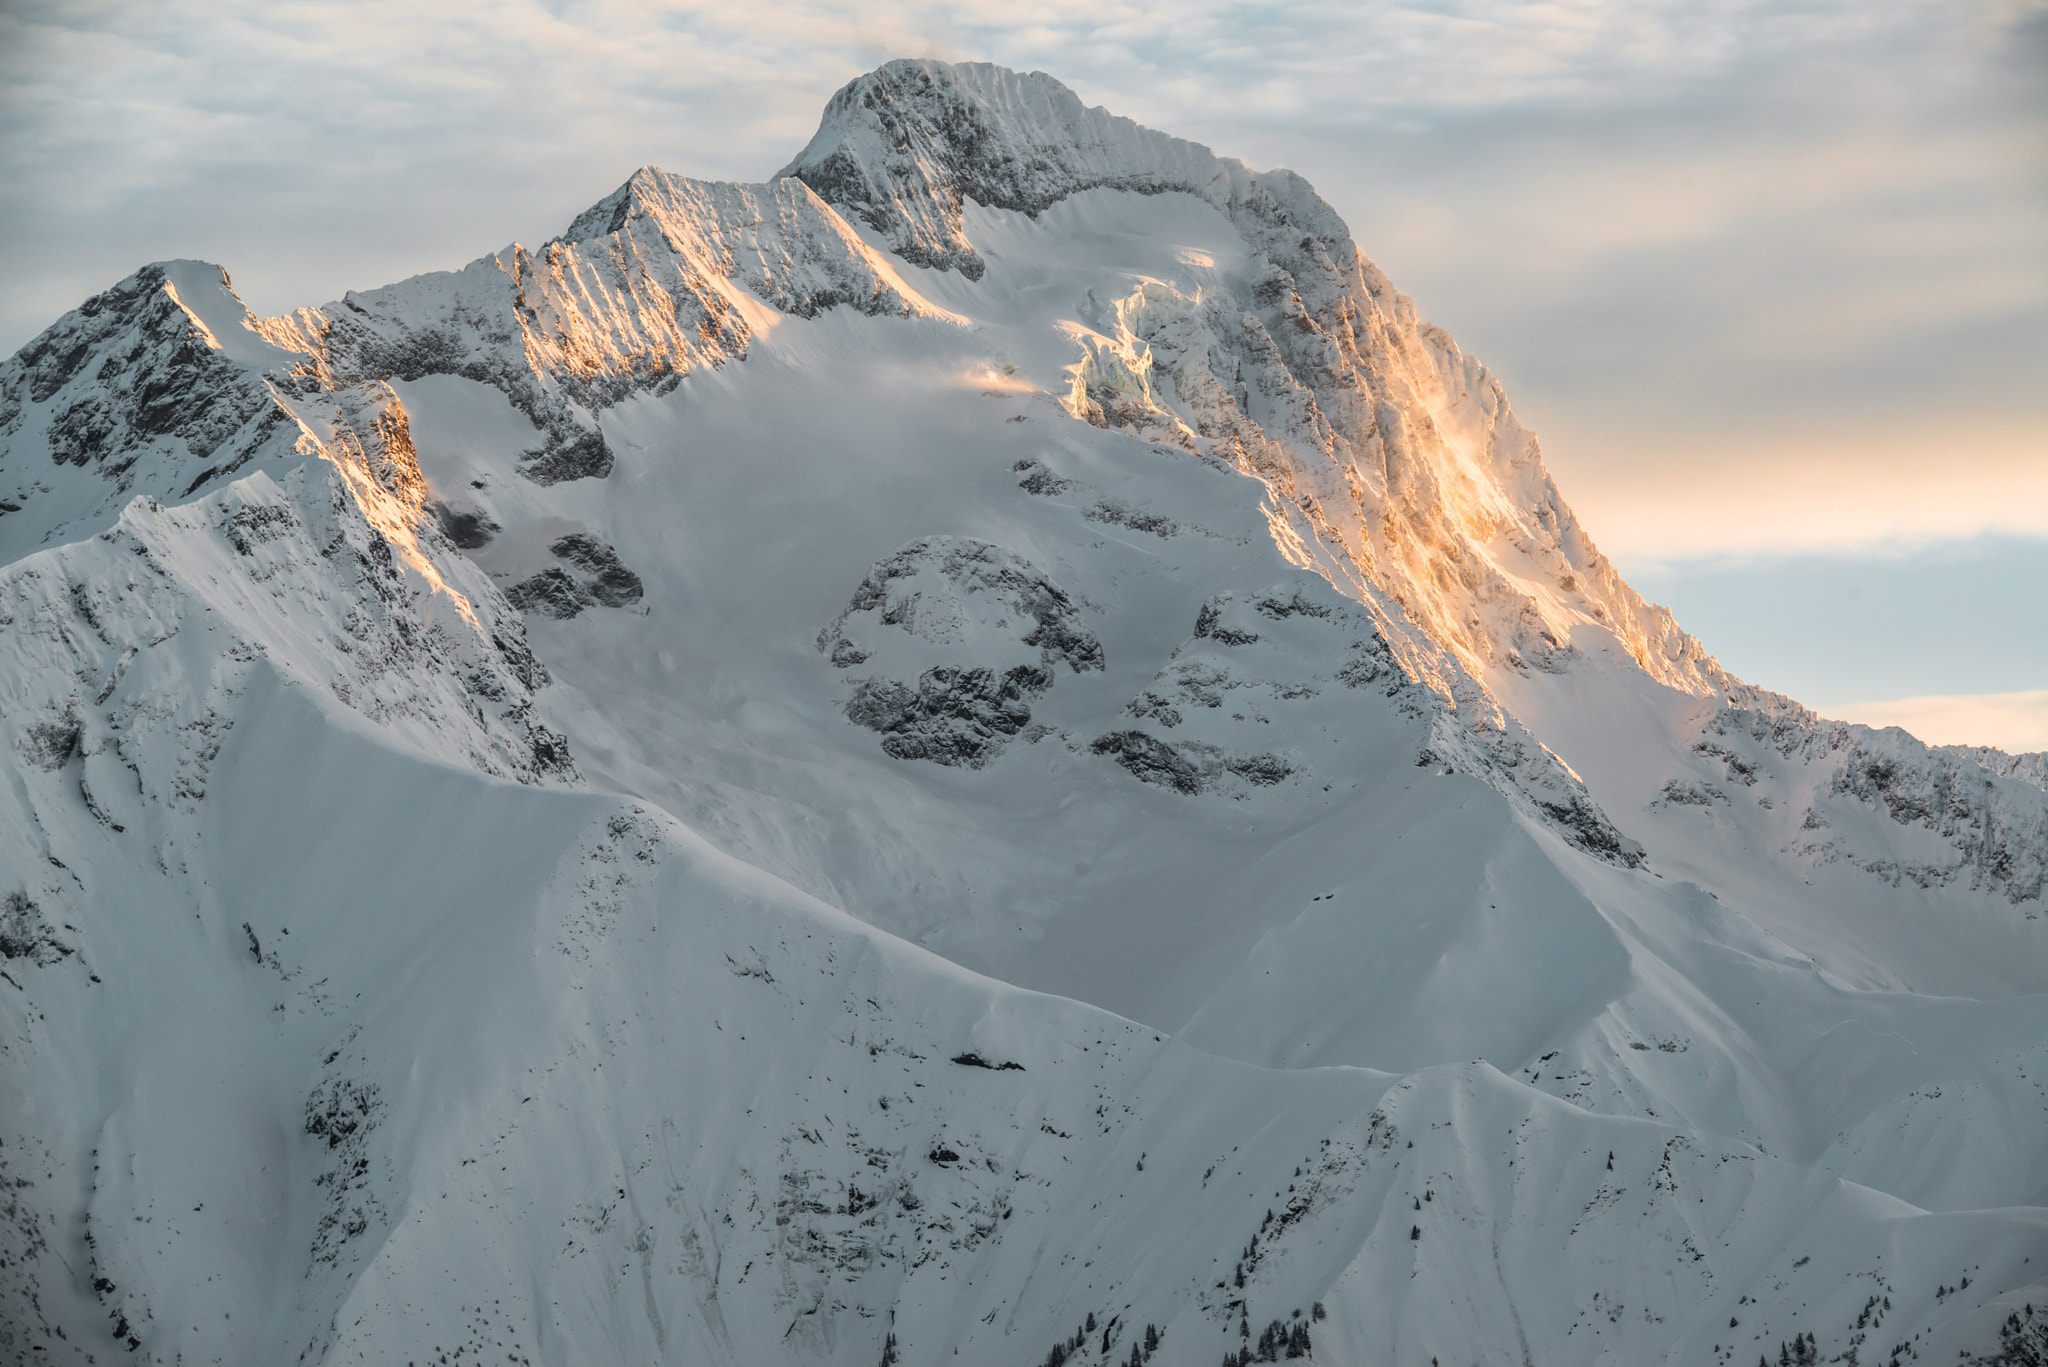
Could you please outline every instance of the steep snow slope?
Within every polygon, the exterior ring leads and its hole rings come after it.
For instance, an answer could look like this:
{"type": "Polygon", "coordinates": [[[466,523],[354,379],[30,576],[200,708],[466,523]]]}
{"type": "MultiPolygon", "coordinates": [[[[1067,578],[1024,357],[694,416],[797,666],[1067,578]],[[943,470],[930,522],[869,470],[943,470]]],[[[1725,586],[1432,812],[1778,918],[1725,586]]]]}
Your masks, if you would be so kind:
{"type": "Polygon", "coordinates": [[[2040,913],[2048,811],[2035,758],[1946,750],[1830,722],[1732,678],[1599,558],[1490,378],[1391,289],[1309,188],[1087,108],[1047,76],[895,62],[836,96],[812,145],[770,186],[708,185],[645,169],[547,246],[255,321],[212,267],[153,266],[86,305],[0,368],[5,816],[0,1153],[12,1185],[0,1279],[7,1351],[40,1363],[131,1349],[154,1360],[949,1361],[1208,1363],[1292,1344],[1320,1362],[1742,1362],[1778,1342],[1849,1362],[1999,1353],[2030,1336],[2048,1250],[2048,1008],[2040,913]]]}

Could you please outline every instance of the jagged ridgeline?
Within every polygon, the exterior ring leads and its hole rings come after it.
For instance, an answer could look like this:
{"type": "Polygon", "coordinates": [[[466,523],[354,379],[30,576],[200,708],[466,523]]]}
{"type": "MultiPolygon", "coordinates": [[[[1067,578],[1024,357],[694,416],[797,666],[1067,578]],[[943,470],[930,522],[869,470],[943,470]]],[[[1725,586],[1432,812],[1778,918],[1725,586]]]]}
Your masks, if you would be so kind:
{"type": "Polygon", "coordinates": [[[705,183],[645,167],[547,243],[263,319],[206,263],[149,265],[68,313],[0,370],[0,1359],[42,1363],[136,1360],[1242,1367],[1251,1363],[2036,1363],[2047,1296],[2048,762],[1839,724],[1731,675],[1600,556],[1493,377],[1392,287],[1312,188],[1090,107],[1046,74],[903,60],[849,83],[791,164],[765,185],[705,183]]]}

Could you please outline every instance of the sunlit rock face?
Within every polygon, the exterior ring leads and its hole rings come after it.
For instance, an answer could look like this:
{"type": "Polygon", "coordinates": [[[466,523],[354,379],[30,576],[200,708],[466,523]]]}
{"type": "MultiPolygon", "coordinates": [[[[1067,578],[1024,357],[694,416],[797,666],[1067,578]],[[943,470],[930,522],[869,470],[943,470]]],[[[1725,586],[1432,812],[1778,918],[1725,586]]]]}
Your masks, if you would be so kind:
{"type": "Polygon", "coordinates": [[[160,262],[80,305],[0,372],[0,1344],[9,1360],[1035,1363],[2031,1361],[2048,1320],[2048,932],[2043,757],[1949,748],[1830,721],[1736,678],[1617,577],[1566,505],[1494,379],[1390,286],[1310,187],[1090,108],[1045,74],[895,61],[835,95],[811,144],[769,185],[707,184],[644,168],[555,239],[270,320],[251,317],[218,267],[160,262]]]}
{"type": "Polygon", "coordinates": [[[922,302],[898,289],[891,269],[799,182],[749,186],[692,181],[646,168],[535,254],[515,245],[459,271],[426,276],[262,324],[263,335],[312,356],[309,366],[324,383],[455,375],[494,386],[536,425],[543,440],[523,454],[518,473],[540,485],[608,475],[613,457],[594,415],[636,393],[665,393],[694,369],[745,356],[752,333],[750,305],[806,317],[839,305],[875,315],[927,313],[922,302]]]}
{"type": "Polygon", "coordinates": [[[1341,220],[1301,178],[1283,170],[1265,173],[1083,104],[1055,80],[977,64],[893,63],[835,95],[812,142],[785,171],[888,240],[905,260],[980,278],[985,267],[965,229],[965,202],[1036,216],[1073,195],[1095,189],[1195,196],[1221,212],[1258,266],[1193,297],[1150,279],[1093,310],[1071,407],[1093,421],[1218,451],[1244,471],[1266,478],[1348,574],[1371,582],[1467,664],[1549,668],[1575,621],[1603,622],[1656,679],[1692,691],[1713,691],[1721,676],[1700,646],[1620,581],[1567,508],[1493,376],[1430,324],[1358,250],[1341,220]]]}

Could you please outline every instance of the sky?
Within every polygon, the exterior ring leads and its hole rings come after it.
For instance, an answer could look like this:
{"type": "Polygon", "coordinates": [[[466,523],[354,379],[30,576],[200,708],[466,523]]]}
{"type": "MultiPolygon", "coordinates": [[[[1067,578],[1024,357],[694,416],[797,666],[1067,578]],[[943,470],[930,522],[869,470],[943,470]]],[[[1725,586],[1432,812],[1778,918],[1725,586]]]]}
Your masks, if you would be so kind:
{"type": "Polygon", "coordinates": [[[268,314],[549,237],[643,163],[705,178],[765,179],[804,144],[833,89],[894,55],[988,60],[1054,74],[1092,102],[1264,167],[1284,164],[1308,176],[1417,307],[1493,368],[1573,505],[1616,564],[1740,675],[1849,720],[1915,725],[1927,740],[2048,749],[2048,0],[1421,0],[1417,3],[1016,0],[757,0],[747,5],[593,0],[263,0],[0,0],[0,352],[11,352],[84,298],[151,260],[190,255],[224,264],[250,306],[268,314]]]}

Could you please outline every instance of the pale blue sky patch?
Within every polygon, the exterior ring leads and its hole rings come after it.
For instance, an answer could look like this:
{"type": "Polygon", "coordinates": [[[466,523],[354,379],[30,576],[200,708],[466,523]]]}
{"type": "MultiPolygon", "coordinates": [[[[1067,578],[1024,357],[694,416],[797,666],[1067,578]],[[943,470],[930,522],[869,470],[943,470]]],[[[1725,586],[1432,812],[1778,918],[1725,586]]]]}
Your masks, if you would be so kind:
{"type": "Polygon", "coordinates": [[[1825,712],[1853,702],[1927,695],[2011,693],[2048,687],[2048,538],[1987,537],[1828,555],[1720,557],[1676,562],[1618,560],[1622,573],[1646,596],[1664,603],[1737,675],[1795,697],[1825,712]]]}

